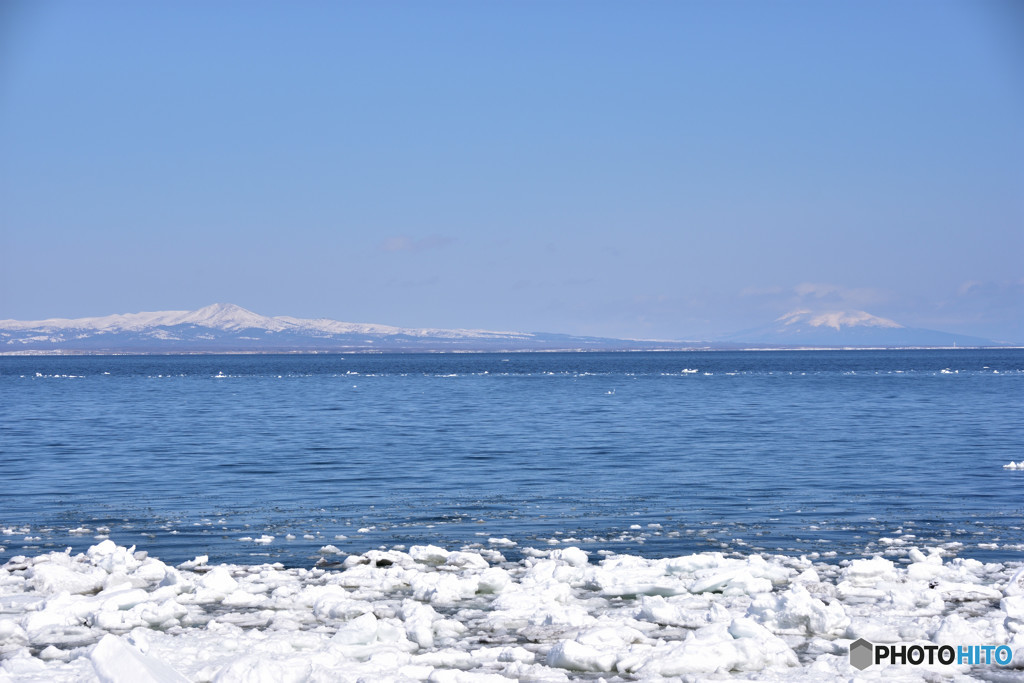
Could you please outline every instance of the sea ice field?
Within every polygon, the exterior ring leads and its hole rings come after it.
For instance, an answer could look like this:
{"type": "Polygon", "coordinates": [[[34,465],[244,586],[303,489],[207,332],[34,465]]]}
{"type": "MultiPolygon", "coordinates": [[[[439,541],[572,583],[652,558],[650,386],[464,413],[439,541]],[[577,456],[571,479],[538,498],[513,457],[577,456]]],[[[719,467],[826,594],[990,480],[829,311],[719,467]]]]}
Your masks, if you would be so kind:
{"type": "Polygon", "coordinates": [[[189,681],[936,680],[1024,681],[1024,355],[1022,349],[994,350],[582,354],[0,358],[0,681],[189,681]],[[849,648],[858,639],[895,646],[1007,646],[1009,662],[850,665],[849,648]]]}
{"type": "Polygon", "coordinates": [[[289,569],[280,564],[209,564],[205,555],[175,567],[107,539],[79,554],[60,552],[10,559],[0,571],[0,680],[11,681],[395,681],[744,680],[1020,680],[1024,675],[1024,566],[947,557],[942,548],[901,548],[888,554],[830,564],[799,557],[754,554],[736,559],[712,552],[658,559],[608,553],[591,556],[580,548],[524,549],[522,559],[512,563],[496,548],[450,551],[433,545],[351,554],[333,568],[289,569]],[[1016,654],[1006,666],[935,665],[877,665],[858,672],[848,661],[849,645],[860,637],[875,643],[932,644],[1008,644],[1016,654]]]}

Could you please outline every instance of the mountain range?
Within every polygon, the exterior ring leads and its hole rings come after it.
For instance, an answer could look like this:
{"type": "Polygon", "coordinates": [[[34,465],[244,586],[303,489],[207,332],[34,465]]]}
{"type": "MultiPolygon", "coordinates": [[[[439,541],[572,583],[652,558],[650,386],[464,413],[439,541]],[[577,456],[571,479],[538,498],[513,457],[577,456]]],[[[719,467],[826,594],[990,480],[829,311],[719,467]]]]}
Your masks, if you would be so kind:
{"type": "Polygon", "coordinates": [[[684,343],[613,339],[560,334],[458,329],[404,328],[384,325],[341,322],[328,319],[305,319],[286,316],[266,317],[235,305],[221,303],[190,311],[147,312],[90,318],[31,321],[0,320],[0,353],[22,352],[119,353],[342,352],[367,351],[393,352],[416,351],[610,350],[680,348],[684,343]]]}
{"type": "Polygon", "coordinates": [[[793,311],[769,325],[741,332],[713,342],[614,339],[550,333],[455,329],[410,328],[283,316],[266,317],[232,304],[215,304],[193,311],[162,311],[73,319],[51,319],[36,321],[0,320],[0,353],[131,353],[344,352],[578,350],[677,350],[816,347],[1000,346],[991,340],[907,327],[862,311],[830,312],[793,311]]]}

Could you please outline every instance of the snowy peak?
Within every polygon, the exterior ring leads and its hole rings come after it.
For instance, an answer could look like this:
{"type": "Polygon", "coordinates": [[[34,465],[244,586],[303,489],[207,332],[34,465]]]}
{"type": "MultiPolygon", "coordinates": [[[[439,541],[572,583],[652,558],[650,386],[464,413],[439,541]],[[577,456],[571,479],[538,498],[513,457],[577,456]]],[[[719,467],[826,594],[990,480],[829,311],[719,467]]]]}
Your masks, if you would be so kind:
{"type": "Polygon", "coordinates": [[[236,330],[252,328],[281,329],[283,325],[270,318],[259,315],[233,304],[214,304],[195,311],[170,311],[144,312],[75,319],[54,318],[36,321],[24,321],[6,320],[0,321],[0,330],[22,330],[35,329],[44,330],[73,329],[111,333],[116,332],[136,332],[158,327],[170,327],[180,325],[191,325],[221,330],[236,330]]]}
{"type": "Polygon", "coordinates": [[[233,324],[243,321],[263,320],[264,317],[237,305],[229,303],[215,303],[199,309],[191,313],[195,319],[217,324],[222,324],[224,323],[233,324]]]}
{"type": "Polygon", "coordinates": [[[188,324],[226,331],[235,331],[247,329],[260,329],[278,331],[286,329],[288,325],[272,318],[262,316],[239,306],[228,303],[216,303],[186,314],[178,320],[176,324],[188,324]]]}
{"type": "Polygon", "coordinates": [[[809,310],[795,310],[780,317],[775,321],[787,326],[797,326],[808,325],[814,328],[828,327],[840,332],[843,328],[866,327],[900,329],[904,326],[892,320],[872,315],[864,311],[837,311],[816,313],[809,310]]]}
{"type": "Polygon", "coordinates": [[[896,348],[917,347],[996,346],[1000,345],[990,340],[926,329],[907,327],[893,320],[873,315],[862,310],[830,311],[814,311],[801,308],[782,315],[771,324],[737,333],[728,337],[728,341],[745,344],[764,345],[772,347],[853,348],[896,348]]]}

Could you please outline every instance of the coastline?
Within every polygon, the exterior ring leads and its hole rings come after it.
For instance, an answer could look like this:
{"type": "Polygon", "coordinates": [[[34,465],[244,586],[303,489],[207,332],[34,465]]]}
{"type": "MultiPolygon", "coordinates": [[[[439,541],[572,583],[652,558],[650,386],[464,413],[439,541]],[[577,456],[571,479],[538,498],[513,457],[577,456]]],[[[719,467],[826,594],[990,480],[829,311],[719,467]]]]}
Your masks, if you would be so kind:
{"type": "Polygon", "coordinates": [[[489,348],[483,349],[379,348],[357,347],[346,349],[317,350],[288,348],[256,350],[203,350],[191,351],[183,349],[162,351],[101,350],[97,351],[69,349],[9,351],[0,351],[0,357],[112,357],[127,356],[131,357],[200,356],[282,356],[381,355],[391,354],[398,355],[426,354],[431,355],[497,354],[555,354],[559,353],[604,354],[758,352],[791,352],[908,351],[937,351],[1022,350],[1024,346],[1011,345],[989,346],[758,346],[749,345],[723,346],[703,345],[656,348],[489,348]]]}

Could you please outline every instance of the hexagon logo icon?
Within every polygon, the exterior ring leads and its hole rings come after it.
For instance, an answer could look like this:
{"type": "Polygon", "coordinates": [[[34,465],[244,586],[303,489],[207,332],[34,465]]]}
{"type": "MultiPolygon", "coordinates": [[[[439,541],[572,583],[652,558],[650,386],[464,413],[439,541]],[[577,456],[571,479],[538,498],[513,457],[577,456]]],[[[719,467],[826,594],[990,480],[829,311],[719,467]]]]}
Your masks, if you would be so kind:
{"type": "Polygon", "coordinates": [[[864,670],[873,663],[873,644],[863,638],[859,638],[850,645],[849,656],[851,665],[860,670],[864,670]]]}

